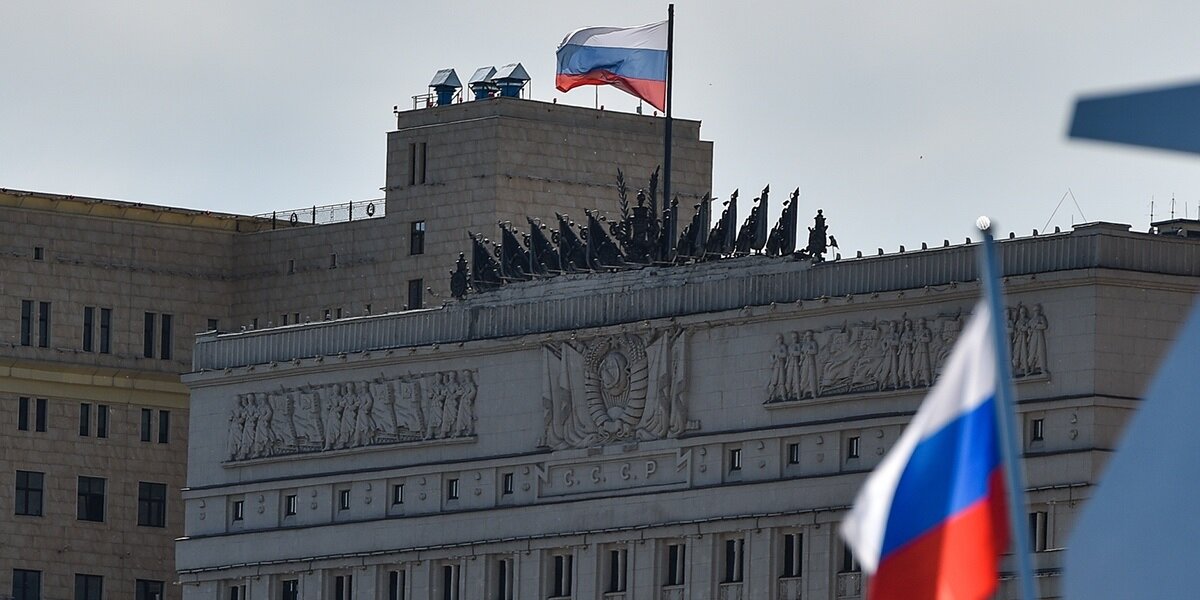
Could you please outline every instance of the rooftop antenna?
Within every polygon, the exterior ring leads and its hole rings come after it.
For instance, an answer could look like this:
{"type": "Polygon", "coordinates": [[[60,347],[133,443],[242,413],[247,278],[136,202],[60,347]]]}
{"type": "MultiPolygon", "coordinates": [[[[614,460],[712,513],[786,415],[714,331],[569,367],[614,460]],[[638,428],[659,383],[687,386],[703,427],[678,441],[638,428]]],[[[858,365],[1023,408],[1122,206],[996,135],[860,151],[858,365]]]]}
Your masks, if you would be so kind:
{"type": "Polygon", "coordinates": [[[1172,221],[1175,217],[1175,199],[1173,194],[1171,201],[1171,209],[1170,213],[1172,221]]]}
{"type": "Polygon", "coordinates": [[[1154,221],[1154,196],[1152,196],[1152,199],[1150,203],[1150,219],[1152,225],[1154,221]]]}

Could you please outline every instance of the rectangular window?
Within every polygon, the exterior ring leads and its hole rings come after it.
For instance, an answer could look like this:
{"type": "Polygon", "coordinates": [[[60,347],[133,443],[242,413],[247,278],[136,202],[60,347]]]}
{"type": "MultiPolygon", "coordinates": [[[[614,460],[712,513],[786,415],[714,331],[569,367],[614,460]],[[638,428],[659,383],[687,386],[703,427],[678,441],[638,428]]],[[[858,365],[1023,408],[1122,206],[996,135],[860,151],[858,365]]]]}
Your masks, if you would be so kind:
{"type": "Polygon", "coordinates": [[[91,409],[91,404],[87,403],[80,403],[79,420],[79,435],[85,437],[90,435],[90,431],[91,419],[90,415],[91,409]]]}
{"type": "Polygon", "coordinates": [[[627,581],[627,549],[613,549],[608,552],[607,579],[607,592],[622,592],[626,591],[627,581]]]}
{"type": "Polygon", "coordinates": [[[424,254],[424,248],[426,225],[425,220],[419,220],[410,223],[410,255],[419,255],[424,254]]]}
{"type": "Polygon", "coordinates": [[[514,596],[514,567],[513,560],[509,558],[501,558],[496,561],[496,589],[495,600],[513,600],[514,596]]]}
{"type": "Polygon", "coordinates": [[[848,438],[847,445],[847,458],[850,459],[859,458],[860,442],[860,436],[852,436],[848,438]]]}
{"type": "Polygon", "coordinates": [[[353,583],[351,575],[339,575],[334,577],[334,600],[351,600],[353,591],[352,588],[353,583]]]}
{"type": "Polygon", "coordinates": [[[44,260],[44,247],[38,246],[34,246],[34,261],[40,261],[44,260]]]}
{"type": "Polygon", "coordinates": [[[219,328],[219,323],[218,319],[207,319],[207,331],[217,331],[219,328]]]}
{"type": "Polygon", "coordinates": [[[788,452],[788,464],[795,465],[800,463],[800,443],[790,443],[787,448],[788,452]]]}
{"type": "Polygon", "coordinates": [[[108,308],[100,308],[100,339],[99,352],[103,354],[111,354],[111,339],[112,325],[111,321],[112,311],[108,308]]]}
{"type": "Polygon", "coordinates": [[[855,573],[861,570],[860,566],[849,545],[842,543],[842,556],[840,573],[855,573]]]}
{"type": "Polygon", "coordinates": [[[350,498],[351,490],[347,489],[343,489],[338,491],[338,510],[348,510],[350,507],[350,498]]]}
{"type": "Polygon", "coordinates": [[[32,346],[31,334],[32,326],[32,318],[33,302],[29,300],[21,300],[21,318],[20,345],[25,346],[32,346]]]}
{"type": "Polygon", "coordinates": [[[83,350],[87,352],[93,351],[94,319],[94,315],[95,311],[94,307],[85,307],[83,318],[83,350]]]}
{"type": "Polygon", "coordinates": [[[102,405],[97,405],[97,425],[96,436],[99,438],[108,438],[109,410],[109,406],[100,404],[102,405]]]}
{"type": "Polygon", "coordinates": [[[505,495],[513,494],[514,490],[514,473],[504,473],[502,477],[502,493],[505,495]]]}
{"type": "Polygon", "coordinates": [[[158,435],[158,443],[164,444],[169,443],[170,425],[170,411],[166,410],[159,410],[159,417],[158,424],[159,428],[158,435]]]}
{"type": "Polygon", "coordinates": [[[172,358],[173,344],[173,315],[169,314],[161,314],[161,330],[160,359],[168,360],[172,358]]]}
{"type": "Polygon", "coordinates": [[[280,600],[300,600],[299,589],[299,580],[295,579],[288,579],[281,582],[281,596],[280,600]]]}
{"type": "Polygon", "coordinates": [[[743,581],[743,572],[744,538],[733,539],[725,540],[723,553],[724,555],[724,565],[722,583],[735,583],[743,581]]]}
{"type": "Polygon", "coordinates": [[[79,475],[78,484],[77,519],[85,521],[103,522],[105,517],[105,489],[106,479],[79,475]]]}
{"type": "Polygon", "coordinates": [[[143,408],[141,411],[140,434],[140,440],[143,442],[150,442],[152,438],[151,433],[153,410],[143,408]]]}
{"type": "Polygon", "coordinates": [[[1047,531],[1048,513],[1043,511],[1028,512],[1030,540],[1033,552],[1042,552],[1046,551],[1048,546],[1047,531]]]}
{"type": "Polygon", "coordinates": [[[667,569],[665,585],[670,586],[679,585],[683,585],[685,581],[685,554],[686,548],[684,544],[680,543],[667,545],[667,569]]]}
{"type": "Polygon", "coordinates": [[[452,478],[447,480],[446,496],[448,500],[455,500],[459,498],[459,480],[456,478],[452,478]]]}
{"type": "Polygon", "coordinates": [[[444,565],[442,568],[442,600],[459,600],[459,584],[460,576],[459,565],[454,564],[450,565],[444,565]]]}
{"type": "Polygon", "coordinates": [[[739,448],[734,448],[729,451],[729,471],[732,472],[740,471],[742,467],[741,462],[741,456],[742,450],[739,448]]]}
{"type": "Polygon", "coordinates": [[[338,266],[337,257],[337,253],[331,253],[329,261],[329,269],[336,269],[338,266]]]}
{"type": "Polygon", "coordinates": [[[414,279],[408,281],[408,309],[413,310],[423,308],[423,279],[414,279]]]}
{"type": "Polygon", "coordinates": [[[244,500],[235,500],[232,504],[232,521],[244,521],[244,500]]]}
{"type": "Polygon", "coordinates": [[[289,323],[289,318],[287,313],[281,313],[280,318],[279,325],[284,326],[288,325],[289,323]]]}
{"type": "Polygon", "coordinates": [[[297,514],[298,504],[298,496],[295,494],[286,495],[285,501],[284,516],[293,516],[297,514]]]}
{"type": "Polygon", "coordinates": [[[29,397],[20,397],[18,404],[18,429],[21,431],[29,431],[29,397]]]}
{"type": "Polygon", "coordinates": [[[39,302],[38,326],[39,336],[38,346],[44,348],[49,347],[51,327],[51,303],[47,302],[39,302]]]}
{"type": "Polygon", "coordinates": [[[137,579],[135,586],[135,600],[163,600],[164,581],[160,581],[137,579]]]}
{"type": "Polygon", "coordinates": [[[392,504],[396,505],[403,504],[404,500],[404,484],[394,484],[392,487],[392,504]]]}
{"type": "Polygon", "coordinates": [[[423,184],[427,182],[427,143],[422,141],[419,145],[419,162],[418,183],[423,184]]]}
{"type": "Polygon", "coordinates": [[[387,600],[404,600],[405,596],[406,578],[406,572],[403,570],[393,570],[388,572],[388,587],[387,600]]]}
{"type": "Polygon", "coordinates": [[[801,533],[793,533],[791,534],[786,534],[782,537],[783,547],[783,561],[781,577],[788,578],[801,576],[802,556],[802,548],[803,538],[801,533]]]}
{"type": "Polygon", "coordinates": [[[409,143],[409,185],[416,185],[417,181],[416,175],[417,171],[417,143],[409,143]]]}
{"type": "Polygon", "coordinates": [[[573,555],[555,555],[553,558],[553,581],[551,582],[552,594],[553,597],[568,597],[572,595],[573,555]]]}
{"type": "Polygon", "coordinates": [[[41,580],[42,572],[33,570],[13,569],[12,590],[12,594],[13,600],[41,600],[41,580]]]}
{"type": "Polygon", "coordinates": [[[146,358],[154,358],[155,327],[157,318],[156,313],[146,312],[144,316],[143,356],[146,358]]]}
{"type": "Polygon", "coordinates": [[[230,586],[229,591],[229,600],[248,600],[246,585],[242,584],[235,584],[230,586]]]}
{"type": "Polygon", "coordinates": [[[1036,419],[1032,419],[1030,423],[1030,441],[1033,442],[1044,441],[1044,419],[1040,418],[1036,419]]]}
{"type": "Polygon", "coordinates": [[[35,430],[38,432],[47,432],[47,400],[43,398],[38,398],[35,403],[35,430]]]}
{"type": "Polygon", "coordinates": [[[103,595],[102,584],[102,577],[97,575],[75,574],[75,600],[102,600],[103,595]]]}
{"type": "Polygon", "coordinates": [[[138,495],[138,526],[165,527],[166,497],[166,485],[161,483],[139,482],[138,495]]]}
{"type": "Polygon", "coordinates": [[[16,471],[15,498],[15,514],[27,516],[43,516],[44,474],[40,472],[22,471],[16,471]]]}

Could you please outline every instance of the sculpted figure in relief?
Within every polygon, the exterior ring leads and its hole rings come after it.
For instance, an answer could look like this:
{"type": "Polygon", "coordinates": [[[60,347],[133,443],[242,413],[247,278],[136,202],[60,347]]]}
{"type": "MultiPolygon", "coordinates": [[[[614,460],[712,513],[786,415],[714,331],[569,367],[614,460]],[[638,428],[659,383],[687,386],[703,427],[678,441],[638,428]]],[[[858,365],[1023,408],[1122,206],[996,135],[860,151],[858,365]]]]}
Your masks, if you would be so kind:
{"type": "Polygon", "coordinates": [[[915,348],[914,385],[925,387],[932,385],[932,375],[933,371],[930,345],[933,339],[933,333],[928,329],[925,318],[920,318],[917,322],[915,337],[916,344],[915,348]]]}
{"type": "Polygon", "coordinates": [[[899,336],[898,357],[898,366],[897,387],[903,386],[909,388],[913,388],[915,384],[914,371],[915,336],[912,321],[906,318],[903,322],[903,328],[899,336]]]}
{"type": "Polygon", "coordinates": [[[784,340],[784,336],[781,334],[777,336],[777,344],[771,355],[772,365],[771,379],[768,385],[768,398],[772,401],[782,401],[788,399],[787,378],[788,346],[784,340]]]}
{"type": "Polygon", "coordinates": [[[1046,356],[1046,331],[1048,327],[1048,322],[1042,311],[1041,303],[1034,306],[1034,313],[1029,324],[1030,336],[1027,373],[1047,373],[1046,356]]]}
{"type": "Polygon", "coordinates": [[[797,397],[802,398],[806,395],[811,398],[815,398],[820,395],[819,388],[820,379],[818,373],[817,358],[819,347],[813,331],[805,331],[801,347],[801,363],[800,367],[801,379],[801,390],[797,397]]]}

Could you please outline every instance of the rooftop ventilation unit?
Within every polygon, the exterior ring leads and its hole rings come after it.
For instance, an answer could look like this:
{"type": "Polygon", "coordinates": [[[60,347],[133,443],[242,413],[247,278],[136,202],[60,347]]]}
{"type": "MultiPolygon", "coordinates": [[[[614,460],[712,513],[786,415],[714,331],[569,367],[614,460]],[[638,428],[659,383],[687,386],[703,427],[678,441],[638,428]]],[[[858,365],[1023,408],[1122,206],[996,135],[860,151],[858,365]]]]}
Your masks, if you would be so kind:
{"type": "Polygon", "coordinates": [[[452,103],[456,93],[461,89],[462,85],[454,69],[450,68],[437,71],[429,86],[433,90],[436,97],[438,106],[448,105],[452,103]]]}
{"type": "Polygon", "coordinates": [[[488,66],[477,69],[468,82],[468,87],[474,95],[474,100],[481,100],[490,98],[495,96],[499,89],[493,79],[497,71],[493,66],[488,66]]]}
{"type": "Polygon", "coordinates": [[[529,75],[520,63],[513,63],[499,68],[493,77],[492,80],[499,89],[501,97],[520,97],[521,91],[530,79],[529,75]]]}

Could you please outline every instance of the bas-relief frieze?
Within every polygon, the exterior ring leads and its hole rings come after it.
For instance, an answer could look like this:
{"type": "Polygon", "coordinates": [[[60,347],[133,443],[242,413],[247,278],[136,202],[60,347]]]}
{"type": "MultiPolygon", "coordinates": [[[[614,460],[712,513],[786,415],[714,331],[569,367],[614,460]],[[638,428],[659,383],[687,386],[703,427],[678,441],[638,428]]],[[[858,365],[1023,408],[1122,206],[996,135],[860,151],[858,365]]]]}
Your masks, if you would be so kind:
{"type": "Polygon", "coordinates": [[[270,391],[239,394],[229,419],[228,460],[232,461],[398,443],[474,436],[476,387],[474,371],[459,370],[318,385],[307,385],[270,391]]]}
{"type": "MultiPolygon", "coordinates": [[[[819,330],[794,331],[778,335],[772,354],[772,366],[767,388],[767,403],[796,401],[847,394],[930,387],[940,373],[964,322],[960,312],[912,318],[906,315],[899,319],[847,323],[819,330]]],[[[1048,322],[1040,304],[1029,307],[1020,303],[1006,310],[1013,373],[1015,377],[1047,374],[1046,351],[1046,333],[1048,322]]]]}
{"type": "Polygon", "coordinates": [[[699,422],[688,420],[687,398],[687,363],[688,335],[685,329],[673,328],[649,333],[631,333],[546,344],[543,348],[544,375],[543,396],[544,433],[538,446],[559,449],[588,447],[613,443],[652,440],[678,436],[687,430],[699,428],[699,422]]]}

